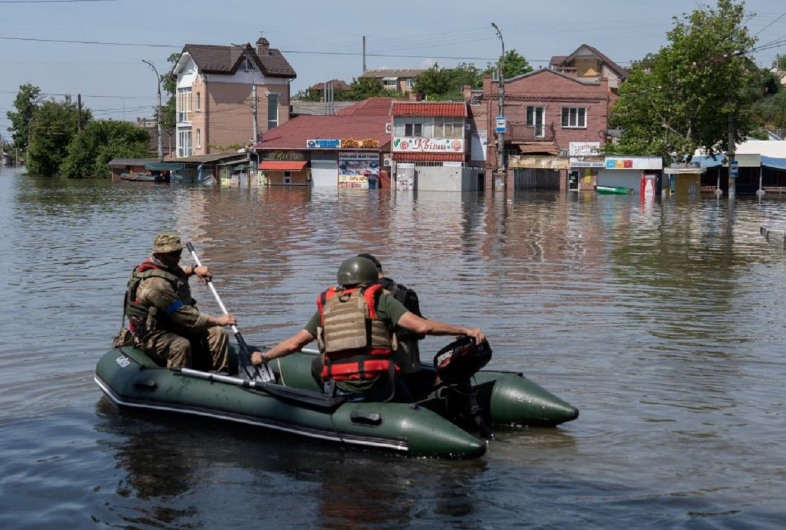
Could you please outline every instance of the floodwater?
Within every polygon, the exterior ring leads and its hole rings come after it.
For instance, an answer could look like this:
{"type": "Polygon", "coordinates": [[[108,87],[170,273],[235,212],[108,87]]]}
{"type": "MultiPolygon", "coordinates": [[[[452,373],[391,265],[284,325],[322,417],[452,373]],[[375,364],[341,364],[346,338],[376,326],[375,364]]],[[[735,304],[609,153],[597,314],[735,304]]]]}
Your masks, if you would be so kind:
{"type": "MultiPolygon", "coordinates": [[[[638,197],[543,193],[473,194],[346,190],[215,188],[106,181],[90,182],[28,178],[15,169],[0,168],[0,286],[5,307],[0,328],[0,527],[12,529],[257,529],[527,528],[550,529],[782,529],[786,494],[785,378],[786,252],[759,235],[760,226],[784,230],[786,202],[777,198],[666,199],[641,205],[638,197]],[[582,410],[579,419],[555,429],[528,429],[500,432],[484,457],[470,461],[427,460],[370,452],[258,429],[147,414],[117,413],[93,381],[93,368],[120,326],[124,287],[130,270],[147,254],[155,232],[178,229],[213,269],[216,288],[250,344],[271,345],[300,329],[314,309],[316,294],[334,282],[337,265],[361,250],[377,254],[389,275],[418,290],[425,316],[484,328],[495,353],[489,367],[519,371],[582,410]]],[[[204,311],[220,312],[208,289],[195,283],[195,295],[204,311]]],[[[422,348],[426,359],[449,340],[429,337],[422,348]]]]}

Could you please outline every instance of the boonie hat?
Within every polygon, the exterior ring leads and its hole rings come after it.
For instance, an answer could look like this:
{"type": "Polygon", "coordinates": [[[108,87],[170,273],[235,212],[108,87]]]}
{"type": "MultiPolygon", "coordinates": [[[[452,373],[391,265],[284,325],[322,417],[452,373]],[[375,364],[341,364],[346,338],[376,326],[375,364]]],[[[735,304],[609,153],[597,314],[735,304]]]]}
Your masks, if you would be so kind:
{"type": "Polygon", "coordinates": [[[184,248],[180,238],[177,234],[169,232],[157,234],[154,240],[152,252],[161,254],[173,252],[181,250],[184,248]]]}

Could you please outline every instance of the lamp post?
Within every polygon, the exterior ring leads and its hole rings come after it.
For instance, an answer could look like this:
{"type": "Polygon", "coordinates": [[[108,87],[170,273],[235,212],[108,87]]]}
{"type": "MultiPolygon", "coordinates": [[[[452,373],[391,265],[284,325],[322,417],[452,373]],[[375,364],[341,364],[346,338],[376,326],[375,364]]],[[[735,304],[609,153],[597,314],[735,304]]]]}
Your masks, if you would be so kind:
{"type": "Polygon", "coordinates": [[[497,128],[497,172],[502,174],[502,187],[505,187],[505,175],[506,171],[504,154],[505,146],[505,128],[504,124],[505,112],[504,103],[505,99],[504,92],[504,69],[505,51],[504,40],[501,31],[493,21],[490,25],[494,28],[501,43],[502,51],[498,72],[499,79],[498,100],[498,117],[503,118],[503,128],[497,128]]]}
{"type": "Polygon", "coordinates": [[[152,68],[156,76],[157,82],[157,90],[158,104],[156,116],[157,126],[157,150],[159,161],[163,161],[163,151],[162,134],[161,113],[162,108],[161,91],[161,78],[156,68],[151,61],[141,60],[146,64],[152,68]]]}

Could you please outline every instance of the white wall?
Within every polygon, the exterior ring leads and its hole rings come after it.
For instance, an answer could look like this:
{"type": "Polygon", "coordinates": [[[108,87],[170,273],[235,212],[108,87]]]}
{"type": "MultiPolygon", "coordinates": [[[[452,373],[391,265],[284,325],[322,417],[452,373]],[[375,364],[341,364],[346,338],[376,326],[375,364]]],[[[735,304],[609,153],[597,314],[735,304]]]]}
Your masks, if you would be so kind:
{"type": "Polygon", "coordinates": [[[433,167],[419,166],[416,170],[416,189],[419,191],[476,191],[476,188],[471,180],[471,176],[475,173],[471,170],[456,166],[444,167],[433,167]]]}

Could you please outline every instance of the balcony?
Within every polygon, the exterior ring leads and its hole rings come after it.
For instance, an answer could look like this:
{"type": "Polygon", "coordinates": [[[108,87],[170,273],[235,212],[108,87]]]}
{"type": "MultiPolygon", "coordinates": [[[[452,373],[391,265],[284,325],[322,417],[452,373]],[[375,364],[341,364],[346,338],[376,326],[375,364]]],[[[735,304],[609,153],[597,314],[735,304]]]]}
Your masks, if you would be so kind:
{"type": "Polygon", "coordinates": [[[540,127],[540,131],[541,135],[535,135],[536,129],[535,127],[519,124],[512,124],[508,123],[505,138],[506,143],[513,142],[551,142],[555,141],[555,135],[551,128],[548,124],[540,127]]]}

